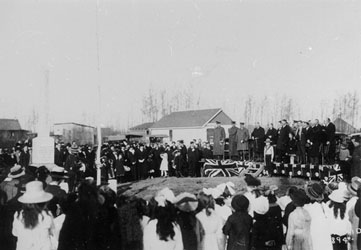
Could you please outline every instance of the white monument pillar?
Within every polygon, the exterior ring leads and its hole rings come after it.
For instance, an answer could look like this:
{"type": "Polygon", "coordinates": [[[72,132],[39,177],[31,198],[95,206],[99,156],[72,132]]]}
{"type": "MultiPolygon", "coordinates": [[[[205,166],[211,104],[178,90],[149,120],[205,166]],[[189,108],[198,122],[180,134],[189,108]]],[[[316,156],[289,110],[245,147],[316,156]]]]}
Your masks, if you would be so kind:
{"type": "Polygon", "coordinates": [[[54,138],[50,136],[49,110],[49,70],[46,70],[45,73],[44,96],[41,99],[41,105],[39,115],[39,122],[38,126],[37,137],[33,139],[32,146],[32,165],[37,167],[45,165],[50,171],[54,166],[54,156],[55,152],[54,145],[54,138]]]}

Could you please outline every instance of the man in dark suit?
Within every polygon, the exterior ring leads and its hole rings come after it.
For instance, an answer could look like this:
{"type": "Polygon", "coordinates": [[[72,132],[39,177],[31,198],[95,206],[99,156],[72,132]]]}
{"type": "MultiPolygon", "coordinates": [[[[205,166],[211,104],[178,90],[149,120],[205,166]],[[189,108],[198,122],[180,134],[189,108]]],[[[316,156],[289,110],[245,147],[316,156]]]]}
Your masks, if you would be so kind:
{"type": "Polygon", "coordinates": [[[280,121],[281,123],[281,127],[279,131],[276,149],[277,147],[278,157],[280,162],[285,162],[286,159],[285,159],[287,147],[289,139],[289,134],[291,131],[291,129],[287,123],[287,121],[288,120],[284,119],[280,121]]]}
{"type": "Polygon", "coordinates": [[[336,141],[335,137],[336,129],[335,125],[331,122],[330,118],[327,118],[325,123],[326,127],[325,129],[326,133],[326,147],[328,148],[327,152],[326,161],[327,164],[334,164],[335,158],[336,145],[336,141]]]}
{"type": "Polygon", "coordinates": [[[306,131],[305,124],[301,121],[297,121],[297,127],[295,135],[297,146],[298,163],[305,164],[306,162],[306,131]]]}
{"type": "Polygon", "coordinates": [[[265,136],[267,138],[265,139],[270,139],[271,141],[271,145],[276,145],[277,143],[277,137],[278,133],[276,129],[274,128],[273,123],[271,123],[268,125],[268,129],[265,136]]]}
{"type": "Polygon", "coordinates": [[[216,126],[214,129],[214,138],[213,153],[214,157],[219,160],[223,159],[224,151],[225,130],[222,126],[221,128],[221,122],[217,121],[216,122],[216,126]]]}
{"type": "Polygon", "coordinates": [[[234,121],[232,121],[232,127],[228,129],[229,139],[229,153],[230,159],[235,160],[239,159],[238,158],[237,143],[236,136],[238,128],[235,126],[236,122],[234,121]]]}
{"type": "Polygon", "coordinates": [[[63,153],[61,151],[61,144],[57,143],[55,149],[54,159],[54,163],[58,166],[63,167],[63,153]]]}
{"type": "Polygon", "coordinates": [[[195,148],[195,145],[193,141],[192,142],[191,140],[190,145],[187,151],[188,160],[189,176],[192,177],[196,177],[197,163],[198,165],[199,158],[198,160],[199,156],[198,149],[195,148]]]}
{"type": "Polygon", "coordinates": [[[258,161],[263,161],[264,144],[265,136],[265,131],[260,125],[258,121],[251,135],[253,140],[254,140],[255,150],[255,160],[258,161]]]}
{"type": "Polygon", "coordinates": [[[311,144],[310,155],[310,163],[314,165],[318,165],[320,162],[320,149],[322,138],[322,127],[319,123],[319,119],[315,119],[313,123],[311,125],[310,144],[311,144]]]}
{"type": "Polygon", "coordinates": [[[148,154],[146,150],[145,149],[143,144],[139,144],[139,149],[137,149],[136,153],[137,163],[137,167],[138,171],[137,174],[137,179],[146,179],[147,177],[147,170],[148,172],[147,163],[146,159],[147,161],[148,154]]]}

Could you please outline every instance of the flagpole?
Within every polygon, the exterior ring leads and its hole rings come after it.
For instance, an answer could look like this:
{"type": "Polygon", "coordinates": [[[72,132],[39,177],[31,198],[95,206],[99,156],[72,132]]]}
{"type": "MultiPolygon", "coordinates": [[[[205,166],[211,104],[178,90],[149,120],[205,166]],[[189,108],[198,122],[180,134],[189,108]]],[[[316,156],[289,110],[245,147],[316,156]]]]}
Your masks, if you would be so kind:
{"type": "Polygon", "coordinates": [[[98,144],[96,156],[96,166],[97,172],[96,181],[97,185],[101,185],[101,159],[100,161],[101,155],[102,136],[101,133],[101,91],[100,70],[100,64],[99,45],[98,18],[99,0],[96,0],[96,37],[97,67],[97,80],[98,100],[98,116],[97,137],[97,142],[98,144]]]}

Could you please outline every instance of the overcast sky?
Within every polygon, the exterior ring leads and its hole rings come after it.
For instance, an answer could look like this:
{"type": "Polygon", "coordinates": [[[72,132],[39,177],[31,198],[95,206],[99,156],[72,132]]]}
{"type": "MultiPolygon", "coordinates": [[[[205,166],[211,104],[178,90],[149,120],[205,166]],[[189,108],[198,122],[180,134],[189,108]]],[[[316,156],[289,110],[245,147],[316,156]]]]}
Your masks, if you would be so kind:
{"type": "Polygon", "coordinates": [[[301,104],[305,113],[310,112],[323,100],[332,100],[340,93],[360,89],[361,77],[361,1],[271,0],[128,0],[110,1],[99,0],[98,24],[99,38],[100,76],[97,71],[96,0],[71,1],[67,0],[0,0],[0,84],[1,88],[0,107],[0,117],[17,117],[23,122],[34,108],[39,110],[46,70],[50,70],[50,113],[53,122],[82,121],[85,113],[92,114],[91,120],[96,118],[98,101],[97,83],[101,82],[102,104],[102,118],[104,123],[126,127],[129,122],[140,123],[141,98],[150,85],[155,89],[166,88],[170,91],[193,85],[194,92],[201,96],[201,107],[223,107],[233,119],[238,119],[243,110],[234,110],[234,103],[240,102],[248,95],[263,96],[277,93],[290,95],[301,104]]]}

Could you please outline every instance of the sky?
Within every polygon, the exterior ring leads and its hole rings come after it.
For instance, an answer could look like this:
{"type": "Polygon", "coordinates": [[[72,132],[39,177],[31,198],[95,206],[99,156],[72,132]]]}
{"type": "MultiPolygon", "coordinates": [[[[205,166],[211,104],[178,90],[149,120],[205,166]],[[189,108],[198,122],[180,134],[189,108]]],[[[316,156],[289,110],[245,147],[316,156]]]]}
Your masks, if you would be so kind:
{"type": "Polygon", "coordinates": [[[234,119],[239,119],[243,110],[235,108],[249,95],[260,96],[288,95],[301,104],[303,116],[309,115],[324,100],[331,105],[334,98],[343,93],[360,89],[361,77],[361,1],[339,0],[154,0],[0,0],[0,85],[1,89],[0,104],[0,117],[19,119],[23,127],[33,110],[42,113],[44,103],[45,71],[49,72],[49,113],[51,122],[87,122],[94,126],[100,119],[102,124],[123,128],[141,122],[140,113],[142,98],[151,86],[155,90],[166,89],[171,92],[190,86],[201,100],[201,108],[222,108],[234,119]]]}

